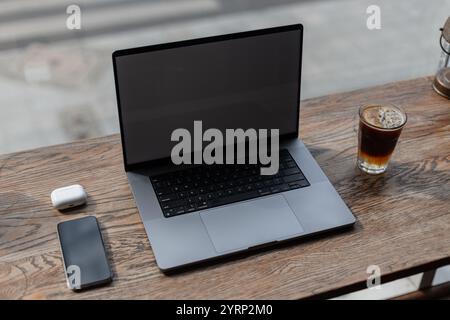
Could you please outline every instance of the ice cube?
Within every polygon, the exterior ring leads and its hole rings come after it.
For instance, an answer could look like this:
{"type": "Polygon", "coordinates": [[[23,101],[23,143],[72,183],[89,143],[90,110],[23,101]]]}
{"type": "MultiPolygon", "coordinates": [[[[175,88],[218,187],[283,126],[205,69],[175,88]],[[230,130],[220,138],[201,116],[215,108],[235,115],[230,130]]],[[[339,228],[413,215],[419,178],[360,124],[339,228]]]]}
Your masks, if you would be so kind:
{"type": "Polygon", "coordinates": [[[383,128],[394,128],[399,126],[402,125],[403,119],[402,115],[397,111],[396,110],[384,107],[380,107],[378,111],[378,119],[380,123],[383,128]]]}

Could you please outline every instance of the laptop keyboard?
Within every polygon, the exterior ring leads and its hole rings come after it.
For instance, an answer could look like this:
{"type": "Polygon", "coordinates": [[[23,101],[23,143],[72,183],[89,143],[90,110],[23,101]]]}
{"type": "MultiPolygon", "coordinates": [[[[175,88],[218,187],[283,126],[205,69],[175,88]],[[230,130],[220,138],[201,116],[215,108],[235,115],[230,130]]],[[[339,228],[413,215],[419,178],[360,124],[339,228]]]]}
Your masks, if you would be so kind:
{"type": "Polygon", "coordinates": [[[260,175],[261,164],[207,165],[199,166],[150,177],[150,178],[165,218],[241,201],[309,186],[309,183],[287,150],[280,150],[279,169],[278,173],[274,175],[260,175]]]}

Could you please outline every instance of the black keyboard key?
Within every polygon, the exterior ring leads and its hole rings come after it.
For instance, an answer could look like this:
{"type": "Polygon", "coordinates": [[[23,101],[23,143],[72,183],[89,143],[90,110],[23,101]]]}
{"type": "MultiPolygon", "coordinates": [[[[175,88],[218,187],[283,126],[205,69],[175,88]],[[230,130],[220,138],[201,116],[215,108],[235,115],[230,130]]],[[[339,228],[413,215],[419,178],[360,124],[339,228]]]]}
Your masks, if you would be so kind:
{"type": "Polygon", "coordinates": [[[286,169],[282,171],[282,175],[286,176],[294,174],[296,174],[300,173],[300,171],[297,167],[293,167],[293,168],[286,169]]]}
{"type": "Polygon", "coordinates": [[[283,175],[281,171],[279,171],[274,175],[271,177],[275,178],[281,178],[283,175]]]}
{"type": "Polygon", "coordinates": [[[159,182],[154,183],[156,182],[153,183],[153,184],[156,189],[160,189],[166,187],[167,187],[167,186],[166,182],[161,181],[159,182]]]}
{"type": "Polygon", "coordinates": [[[207,201],[204,201],[197,204],[197,210],[200,210],[208,208],[207,201]]]}
{"type": "Polygon", "coordinates": [[[209,200],[211,200],[215,198],[216,198],[216,197],[215,193],[209,193],[206,195],[206,199],[209,200]]]}
{"type": "Polygon", "coordinates": [[[175,209],[173,208],[169,208],[171,209],[167,209],[163,210],[163,214],[167,217],[171,216],[175,214],[175,209]]]}
{"type": "Polygon", "coordinates": [[[280,160],[284,160],[291,159],[291,158],[290,154],[286,151],[287,152],[280,152],[279,156],[280,160]]]}
{"type": "Polygon", "coordinates": [[[273,184],[276,185],[282,184],[283,182],[280,178],[276,178],[274,179],[273,180],[273,184]]]}
{"type": "Polygon", "coordinates": [[[174,213],[176,215],[182,214],[186,212],[186,210],[184,206],[179,207],[175,208],[174,213]]]}
{"type": "Polygon", "coordinates": [[[165,204],[169,207],[167,208],[174,208],[186,205],[188,203],[187,201],[183,199],[184,200],[179,200],[168,202],[165,204]]]}
{"type": "Polygon", "coordinates": [[[157,196],[161,196],[166,195],[172,193],[172,190],[169,188],[162,188],[160,189],[156,189],[156,192],[157,196]]]}
{"type": "Polygon", "coordinates": [[[186,202],[187,204],[191,204],[196,202],[197,201],[196,197],[191,197],[187,199],[186,202]]]}
{"type": "Polygon", "coordinates": [[[187,212],[193,212],[193,211],[197,210],[197,205],[196,207],[195,203],[192,203],[190,204],[185,207],[187,212]]]}
{"type": "Polygon", "coordinates": [[[216,192],[217,196],[217,197],[221,197],[225,196],[225,195],[224,191],[218,191],[216,192]]]}
{"type": "Polygon", "coordinates": [[[293,174],[295,175],[291,175],[284,177],[283,176],[283,181],[286,183],[294,182],[295,181],[302,180],[303,178],[304,177],[300,174],[293,174]]]}
{"type": "Polygon", "coordinates": [[[224,183],[220,183],[217,185],[217,189],[220,190],[222,190],[226,188],[226,184],[224,183]]]}
{"type": "Polygon", "coordinates": [[[298,188],[305,187],[310,185],[308,181],[306,180],[300,180],[289,184],[290,187],[293,188],[298,188]]]}
{"type": "Polygon", "coordinates": [[[231,188],[235,186],[235,182],[231,181],[230,181],[226,183],[227,187],[230,187],[231,188]]]}
{"type": "Polygon", "coordinates": [[[169,195],[164,195],[159,198],[159,201],[164,203],[165,202],[173,201],[178,199],[178,196],[175,194],[167,194],[169,195]]]}
{"type": "Polygon", "coordinates": [[[281,191],[282,190],[278,187],[271,187],[270,189],[271,193],[277,193],[281,191]]]}
{"type": "Polygon", "coordinates": [[[305,179],[303,180],[302,180],[299,182],[302,188],[303,187],[310,186],[310,183],[305,179]]]}
{"type": "Polygon", "coordinates": [[[155,184],[161,181],[161,177],[160,179],[161,176],[155,176],[150,178],[153,184],[155,184]]]}
{"type": "Polygon", "coordinates": [[[179,192],[178,195],[179,198],[182,199],[186,198],[188,196],[187,192],[179,192]]]}
{"type": "Polygon", "coordinates": [[[288,161],[284,164],[286,168],[291,168],[296,167],[296,166],[295,162],[291,160],[292,161],[288,161]]]}
{"type": "Polygon", "coordinates": [[[234,190],[232,189],[228,189],[226,190],[225,191],[225,196],[230,196],[234,194],[234,190]]]}
{"type": "Polygon", "coordinates": [[[271,193],[269,188],[265,188],[261,189],[258,189],[257,191],[260,196],[262,196],[267,195],[271,193]]]}
{"type": "Polygon", "coordinates": [[[292,191],[292,189],[297,189],[301,187],[301,185],[299,183],[295,182],[291,183],[289,183],[289,187],[292,191]]]}
{"type": "Polygon", "coordinates": [[[264,186],[272,186],[273,185],[273,181],[270,177],[270,180],[268,180],[264,181],[264,186]]]}
{"type": "Polygon", "coordinates": [[[236,202],[251,199],[256,197],[259,195],[257,191],[253,191],[244,193],[238,194],[236,194],[231,196],[227,196],[222,198],[212,199],[214,200],[207,201],[207,203],[209,207],[213,207],[236,202]]]}

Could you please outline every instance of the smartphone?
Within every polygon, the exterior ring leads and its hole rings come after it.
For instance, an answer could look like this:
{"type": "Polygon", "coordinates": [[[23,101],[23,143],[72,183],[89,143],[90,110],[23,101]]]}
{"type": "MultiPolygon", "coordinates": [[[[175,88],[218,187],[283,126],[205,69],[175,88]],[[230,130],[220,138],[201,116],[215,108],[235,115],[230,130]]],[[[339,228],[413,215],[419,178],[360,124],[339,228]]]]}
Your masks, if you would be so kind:
{"type": "Polygon", "coordinates": [[[87,216],[85,217],[62,222],[57,225],[57,229],[58,233],[68,287],[75,291],[90,287],[112,282],[112,273],[107,258],[101,233],[97,219],[93,216],[87,216]]]}

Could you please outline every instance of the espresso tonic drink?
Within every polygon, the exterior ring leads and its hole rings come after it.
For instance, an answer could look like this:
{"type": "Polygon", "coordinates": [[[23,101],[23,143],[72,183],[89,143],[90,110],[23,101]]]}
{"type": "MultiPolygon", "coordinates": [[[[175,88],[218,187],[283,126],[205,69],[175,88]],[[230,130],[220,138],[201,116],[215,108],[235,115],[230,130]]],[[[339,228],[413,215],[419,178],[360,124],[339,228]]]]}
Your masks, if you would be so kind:
{"type": "Polygon", "coordinates": [[[386,169],[390,158],[395,148],[398,139],[407,120],[406,113],[400,108],[396,106],[387,104],[372,104],[361,107],[359,111],[359,131],[358,138],[359,140],[357,166],[363,171],[370,174],[378,174],[383,173],[386,169]]]}

